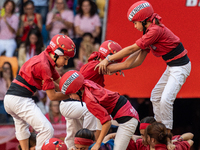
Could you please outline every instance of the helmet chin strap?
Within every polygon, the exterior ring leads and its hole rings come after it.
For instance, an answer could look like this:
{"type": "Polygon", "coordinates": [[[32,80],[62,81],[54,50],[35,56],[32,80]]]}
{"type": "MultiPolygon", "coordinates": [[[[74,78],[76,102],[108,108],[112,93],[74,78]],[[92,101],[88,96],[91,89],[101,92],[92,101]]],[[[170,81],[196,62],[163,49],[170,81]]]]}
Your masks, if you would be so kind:
{"type": "Polygon", "coordinates": [[[82,96],[82,93],[80,89],[76,94],[78,95],[81,101],[81,104],[83,108],[82,96]]]}
{"type": "Polygon", "coordinates": [[[146,30],[145,24],[146,26],[147,22],[147,19],[149,18],[145,19],[146,20],[142,21],[143,31],[143,36],[145,34],[146,30]]]}
{"type": "MultiPolygon", "coordinates": [[[[59,55],[55,54],[54,57],[55,58],[54,62],[57,63],[56,62],[59,57],[59,55]]],[[[57,65],[58,64],[56,64],[56,65],[57,65]]]]}

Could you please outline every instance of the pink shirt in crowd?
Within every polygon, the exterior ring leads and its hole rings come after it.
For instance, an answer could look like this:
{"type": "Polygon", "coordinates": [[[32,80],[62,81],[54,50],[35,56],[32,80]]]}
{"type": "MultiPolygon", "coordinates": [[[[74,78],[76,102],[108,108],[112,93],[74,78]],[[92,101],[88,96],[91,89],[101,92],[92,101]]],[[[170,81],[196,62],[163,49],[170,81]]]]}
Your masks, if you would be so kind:
{"type": "Polygon", "coordinates": [[[0,93],[0,100],[4,100],[4,98],[6,94],[7,90],[6,81],[5,82],[4,78],[0,78],[0,86],[1,84],[0,93]]]}
{"type": "MultiPolygon", "coordinates": [[[[0,20],[0,39],[2,40],[13,39],[17,36],[16,35],[15,33],[11,33],[11,32],[8,27],[3,18],[1,19],[0,20]]],[[[6,17],[7,21],[11,27],[15,30],[16,33],[17,31],[19,22],[19,18],[17,17],[18,16],[13,14],[11,17],[6,17]]]]}
{"type": "MultiPolygon", "coordinates": [[[[54,123],[57,124],[66,123],[65,117],[63,116],[61,116],[61,120],[59,121],[58,122],[59,118],[60,117],[54,117],[53,120],[54,118],[54,123]]],[[[50,121],[50,117],[48,112],[46,115],[45,115],[48,120],[50,121]]]]}
{"type": "MultiPolygon", "coordinates": [[[[52,29],[50,31],[50,39],[54,38],[52,37],[59,33],[61,32],[59,31],[63,28],[67,28],[63,23],[59,21],[55,21],[54,23],[53,21],[52,29]]],[[[69,22],[74,23],[74,18],[73,11],[69,10],[64,10],[61,14],[61,16],[64,20],[69,22]]],[[[52,21],[54,14],[53,12],[49,12],[47,15],[47,18],[46,25],[49,25],[52,21]]],[[[73,38],[73,31],[72,29],[68,29],[68,33],[70,38],[73,38]]]]}
{"type": "MultiPolygon", "coordinates": [[[[79,26],[79,27],[82,31],[92,33],[95,29],[96,26],[100,27],[101,25],[100,19],[98,15],[96,13],[94,16],[90,17],[81,16],[83,17],[81,19],[80,14],[77,14],[75,17],[74,25],[75,27],[79,26]]],[[[79,37],[78,34],[77,37],[79,37]]]]}

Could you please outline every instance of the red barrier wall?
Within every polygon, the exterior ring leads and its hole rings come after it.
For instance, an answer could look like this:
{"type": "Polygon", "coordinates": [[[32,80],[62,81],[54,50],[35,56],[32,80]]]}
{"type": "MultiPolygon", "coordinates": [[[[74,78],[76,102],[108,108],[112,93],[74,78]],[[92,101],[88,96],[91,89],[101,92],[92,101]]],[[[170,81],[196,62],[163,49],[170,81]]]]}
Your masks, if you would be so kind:
{"type": "MultiPolygon", "coordinates": [[[[159,0],[149,0],[153,7],[155,12],[159,14],[162,18],[162,23],[166,25],[173,32],[180,38],[184,46],[188,51],[188,55],[190,59],[192,64],[192,68],[191,73],[186,82],[177,96],[179,98],[196,98],[200,97],[200,56],[199,49],[200,51],[200,26],[199,28],[200,20],[199,18],[200,14],[200,0],[159,0]]],[[[107,88],[113,91],[117,91],[121,94],[126,94],[131,97],[142,97],[149,98],[151,91],[161,76],[165,69],[166,65],[162,59],[163,58],[153,56],[153,54],[149,53],[141,66],[128,70],[124,71],[125,77],[113,75],[111,76],[106,76],[105,82],[107,88]]],[[[108,17],[107,23],[106,40],[113,40],[119,43],[123,47],[125,47],[135,43],[136,40],[142,36],[142,32],[141,32],[134,28],[134,24],[128,21],[127,16],[127,12],[129,8],[136,0],[109,0],[108,17]]]]}

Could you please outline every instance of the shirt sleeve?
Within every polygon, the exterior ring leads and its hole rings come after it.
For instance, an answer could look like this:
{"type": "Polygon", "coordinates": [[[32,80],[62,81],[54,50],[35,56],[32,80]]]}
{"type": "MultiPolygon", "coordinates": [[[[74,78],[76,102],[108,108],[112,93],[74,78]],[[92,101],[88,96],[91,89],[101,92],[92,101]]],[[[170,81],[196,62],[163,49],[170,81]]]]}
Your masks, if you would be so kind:
{"type": "Polygon", "coordinates": [[[74,24],[75,28],[76,26],[80,26],[80,20],[81,22],[80,15],[76,15],[75,17],[74,24]]]}
{"type": "Polygon", "coordinates": [[[19,18],[15,15],[13,17],[12,23],[9,25],[16,31],[17,31],[19,22],[19,18]]]}
{"type": "Polygon", "coordinates": [[[159,28],[154,27],[153,26],[150,30],[139,39],[136,41],[136,43],[140,48],[144,50],[145,49],[151,45],[155,43],[159,40],[159,37],[161,33],[159,28]]]}
{"type": "Polygon", "coordinates": [[[53,18],[53,13],[51,12],[50,11],[47,15],[46,25],[49,25],[51,22],[53,18]]]}
{"type": "Polygon", "coordinates": [[[53,80],[50,78],[52,78],[52,74],[50,68],[47,66],[44,65],[40,67],[43,69],[40,69],[40,75],[41,73],[40,77],[41,76],[43,81],[42,90],[45,90],[54,89],[55,87],[53,80]]]}
{"type": "Polygon", "coordinates": [[[106,109],[96,102],[97,101],[92,100],[86,96],[84,96],[84,101],[86,104],[88,109],[94,116],[100,120],[101,124],[103,124],[110,120],[111,120],[111,118],[106,109]]]}
{"type": "Polygon", "coordinates": [[[188,142],[186,141],[183,141],[179,142],[174,142],[173,144],[176,146],[174,150],[182,150],[180,149],[186,150],[190,150],[190,146],[188,142]]]}
{"type": "Polygon", "coordinates": [[[60,78],[60,76],[56,69],[55,68],[52,74],[52,78],[54,79],[54,81],[60,78]]]}
{"type": "Polygon", "coordinates": [[[101,24],[100,20],[99,15],[96,14],[94,17],[95,22],[95,26],[99,26],[100,28],[101,24]]]}

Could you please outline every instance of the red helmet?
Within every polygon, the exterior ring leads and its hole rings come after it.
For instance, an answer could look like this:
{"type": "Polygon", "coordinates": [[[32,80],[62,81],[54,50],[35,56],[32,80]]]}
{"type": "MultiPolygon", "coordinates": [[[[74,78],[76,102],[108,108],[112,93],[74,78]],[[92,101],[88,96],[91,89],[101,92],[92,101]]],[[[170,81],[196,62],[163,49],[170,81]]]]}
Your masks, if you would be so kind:
{"type": "Polygon", "coordinates": [[[139,1],[135,3],[129,8],[127,15],[128,19],[128,20],[132,22],[135,21],[143,21],[152,15],[154,12],[153,8],[149,2],[145,1],[139,1]]]}
{"type": "Polygon", "coordinates": [[[52,53],[55,54],[65,56],[74,57],[74,56],[76,52],[75,45],[73,41],[67,36],[65,35],[58,34],[56,35],[52,38],[50,42],[50,46],[52,50],[52,53]]]}
{"type": "Polygon", "coordinates": [[[65,143],[61,140],[57,138],[52,138],[48,140],[43,144],[43,145],[41,149],[42,150],[67,150],[67,147],[65,143]]]}
{"type": "Polygon", "coordinates": [[[83,75],[79,72],[74,70],[69,70],[71,71],[66,72],[62,77],[59,83],[59,87],[61,92],[64,94],[68,95],[69,94],[76,93],[80,88],[81,90],[82,84],[83,86],[84,79],[83,75]]]}
{"type": "MultiPolygon", "coordinates": [[[[104,41],[100,46],[98,51],[104,56],[104,58],[108,56],[106,55],[111,55],[116,53],[122,49],[122,47],[117,43],[111,40],[106,40],[108,41],[104,41]]],[[[123,60],[121,59],[115,61],[120,62],[123,60]]]]}

